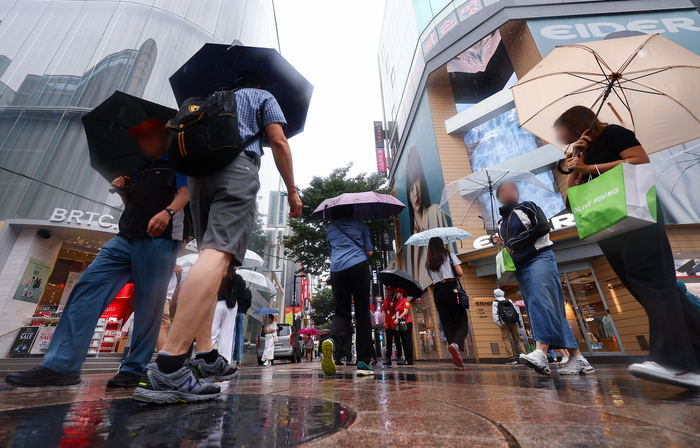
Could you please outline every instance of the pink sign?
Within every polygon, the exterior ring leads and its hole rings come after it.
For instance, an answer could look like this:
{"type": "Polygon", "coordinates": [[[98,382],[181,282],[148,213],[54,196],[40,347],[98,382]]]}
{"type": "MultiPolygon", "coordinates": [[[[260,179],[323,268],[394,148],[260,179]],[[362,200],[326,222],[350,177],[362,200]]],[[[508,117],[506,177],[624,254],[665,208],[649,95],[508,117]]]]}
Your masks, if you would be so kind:
{"type": "Polygon", "coordinates": [[[387,171],[387,167],[385,153],[384,148],[376,148],[377,168],[378,172],[381,173],[386,173],[387,171]]]}

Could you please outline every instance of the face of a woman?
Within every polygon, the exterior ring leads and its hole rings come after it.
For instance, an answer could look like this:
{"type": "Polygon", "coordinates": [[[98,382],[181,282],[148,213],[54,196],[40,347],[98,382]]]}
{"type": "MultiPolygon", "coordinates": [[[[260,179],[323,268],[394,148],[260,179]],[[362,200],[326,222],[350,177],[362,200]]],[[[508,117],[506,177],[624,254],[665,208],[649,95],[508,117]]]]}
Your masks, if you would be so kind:
{"type": "Polygon", "coordinates": [[[510,204],[517,203],[519,198],[519,194],[517,190],[514,185],[505,183],[507,184],[502,185],[499,192],[498,199],[501,203],[505,205],[510,204]]]}
{"type": "Polygon", "coordinates": [[[409,200],[414,211],[415,212],[421,212],[421,190],[420,179],[417,179],[412,182],[411,187],[409,191],[409,200]]]}
{"type": "Polygon", "coordinates": [[[562,144],[568,145],[574,143],[577,139],[576,137],[572,136],[568,129],[564,125],[555,126],[555,133],[558,141],[562,144]]]}

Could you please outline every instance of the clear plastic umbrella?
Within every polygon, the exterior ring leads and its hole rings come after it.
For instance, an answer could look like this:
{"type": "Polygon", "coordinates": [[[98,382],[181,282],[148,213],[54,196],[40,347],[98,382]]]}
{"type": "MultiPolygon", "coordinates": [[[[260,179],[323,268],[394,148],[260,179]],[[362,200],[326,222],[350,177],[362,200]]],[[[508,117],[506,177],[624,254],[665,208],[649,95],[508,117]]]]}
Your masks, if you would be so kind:
{"type": "MultiPolygon", "coordinates": [[[[256,253],[252,251],[247,250],[245,254],[243,265],[240,267],[250,268],[259,267],[263,265],[264,263],[263,259],[256,253]]],[[[193,265],[200,255],[197,253],[192,253],[179,257],[176,264],[184,267],[193,265]]]]}
{"type": "Polygon", "coordinates": [[[466,219],[470,209],[481,196],[489,194],[490,199],[492,223],[492,228],[495,228],[495,192],[499,184],[503,182],[524,182],[554,192],[551,188],[545,184],[535,175],[529,171],[488,169],[483,169],[449,184],[444,188],[440,204],[441,210],[462,225],[466,219]]]}
{"type": "Polygon", "coordinates": [[[700,175],[700,143],[668,158],[662,170],[657,177],[662,177],[674,180],[671,193],[688,193],[697,191],[697,185],[696,181],[700,175]]]}
{"type": "Polygon", "coordinates": [[[443,240],[444,244],[451,244],[466,239],[473,238],[473,235],[466,231],[455,227],[439,227],[420,232],[413,235],[406,241],[405,245],[420,246],[427,246],[431,238],[439,237],[443,240]]]}
{"type": "Polygon", "coordinates": [[[236,272],[243,278],[249,288],[255,289],[261,291],[265,291],[271,293],[275,293],[276,289],[275,285],[269,278],[262,274],[258,272],[253,271],[246,269],[238,269],[236,272]]]}

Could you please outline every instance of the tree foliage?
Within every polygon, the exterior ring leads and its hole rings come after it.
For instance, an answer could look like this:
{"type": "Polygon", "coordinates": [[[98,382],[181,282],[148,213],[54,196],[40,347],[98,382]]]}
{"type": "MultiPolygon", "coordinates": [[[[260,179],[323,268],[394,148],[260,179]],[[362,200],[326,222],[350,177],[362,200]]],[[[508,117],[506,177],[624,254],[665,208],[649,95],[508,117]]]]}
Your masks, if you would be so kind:
{"type": "MultiPolygon", "coordinates": [[[[286,256],[304,265],[304,272],[313,275],[318,275],[329,270],[330,258],[330,253],[326,243],[326,232],[328,224],[312,216],[313,211],[326,199],[334,197],[344,193],[355,193],[371,191],[388,195],[389,191],[385,178],[378,173],[368,174],[362,173],[354,177],[347,177],[352,165],[336,169],[327,177],[314,176],[309,187],[300,191],[300,197],[303,203],[302,214],[300,218],[290,220],[290,235],[285,238],[285,252],[286,256]]],[[[392,218],[367,221],[373,244],[378,245],[381,233],[391,228],[392,218]]],[[[376,249],[371,261],[380,261],[380,256],[376,249]]]]}
{"type": "Polygon", "coordinates": [[[320,290],[314,297],[312,304],[313,308],[311,315],[315,329],[323,329],[327,323],[331,320],[335,310],[335,303],[333,297],[331,288],[327,287],[320,290]]]}

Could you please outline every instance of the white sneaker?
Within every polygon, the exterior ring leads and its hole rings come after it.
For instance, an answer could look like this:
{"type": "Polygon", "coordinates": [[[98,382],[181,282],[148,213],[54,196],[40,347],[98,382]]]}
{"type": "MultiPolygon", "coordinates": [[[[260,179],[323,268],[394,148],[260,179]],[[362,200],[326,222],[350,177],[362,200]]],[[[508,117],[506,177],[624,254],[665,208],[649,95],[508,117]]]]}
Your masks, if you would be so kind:
{"type": "Polygon", "coordinates": [[[536,350],[528,354],[521,354],[519,358],[521,363],[533,369],[538,373],[545,375],[551,374],[551,370],[548,363],[547,356],[542,350],[536,350]]]}
{"type": "Polygon", "coordinates": [[[235,368],[238,368],[237,362],[236,361],[232,361],[230,364],[235,368]]]}
{"type": "Polygon", "coordinates": [[[585,358],[579,358],[569,357],[567,364],[560,364],[557,370],[560,375],[574,375],[578,374],[585,375],[595,373],[595,370],[589,363],[585,358]]]}
{"type": "Polygon", "coordinates": [[[566,364],[569,360],[571,358],[567,357],[563,357],[562,360],[556,365],[562,366],[566,364]]]}
{"type": "Polygon", "coordinates": [[[630,374],[638,378],[654,382],[672,385],[687,389],[700,389],[700,375],[689,371],[683,371],[668,367],[663,366],[655,362],[647,361],[648,362],[632,364],[629,368],[630,374]]]}

